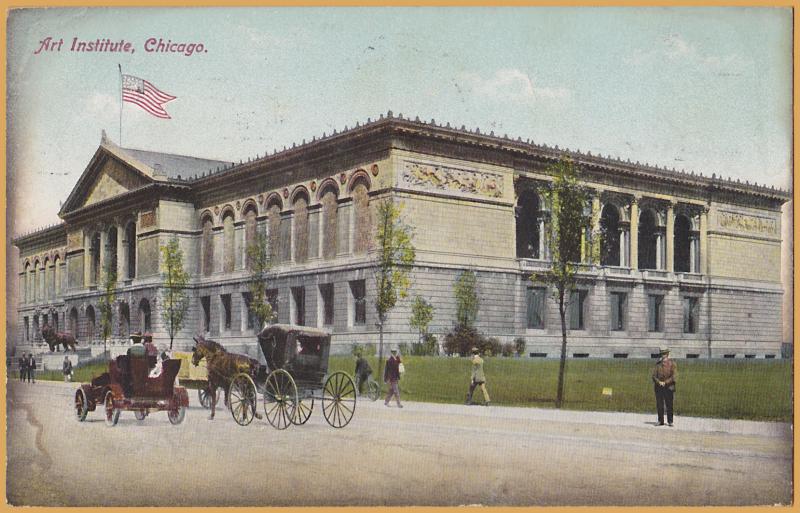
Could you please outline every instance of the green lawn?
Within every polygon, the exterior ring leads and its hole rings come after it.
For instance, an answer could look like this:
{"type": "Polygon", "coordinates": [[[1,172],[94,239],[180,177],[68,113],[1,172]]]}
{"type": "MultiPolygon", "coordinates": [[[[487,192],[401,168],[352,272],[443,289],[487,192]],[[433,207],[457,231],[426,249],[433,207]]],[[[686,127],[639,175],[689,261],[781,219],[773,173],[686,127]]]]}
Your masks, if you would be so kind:
{"type": "MultiPolygon", "coordinates": [[[[791,421],[792,375],[791,360],[739,360],[733,361],[677,360],[679,370],[675,403],[676,415],[739,419],[791,421]]],[[[655,413],[654,393],[650,376],[654,362],[647,360],[621,359],[617,360],[586,360],[567,361],[564,409],[655,413]],[[610,387],[614,394],[610,397],[601,395],[603,387],[610,387]]],[[[484,370],[487,376],[487,387],[493,403],[497,405],[554,407],[558,373],[558,360],[502,358],[485,358],[484,370]]],[[[401,382],[401,392],[405,400],[458,404],[464,402],[469,384],[471,365],[468,358],[440,358],[403,356],[406,372],[401,382]]],[[[354,357],[331,357],[330,370],[343,370],[352,375],[354,368],[354,357]]],[[[475,402],[483,402],[482,394],[476,389],[475,402]]],[[[370,364],[377,373],[377,358],[371,358],[370,364]]]]}
{"type": "MultiPolygon", "coordinates": [[[[676,415],[739,419],[791,421],[792,403],[792,369],[790,360],[677,360],[679,371],[675,403],[676,415]]],[[[653,361],[631,359],[606,360],[581,359],[567,361],[564,409],[655,413],[654,395],[650,378],[653,361]],[[611,387],[612,397],[602,396],[602,387],[611,387]]],[[[488,391],[495,405],[554,407],[558,367],[558,360],[502,358],[485,358],[488,391]]],[[[443,358],[403,356],[406,372],[401,384],[403,399],[426,402],[459,404],[464,402],[469,384],[471,365],[468,358],[443,358]]],[[[73,383],[89,382],[91,378],[107,370],[107,362],[74,369],[73,383]]],[[[329,371],[343,370],[352,375],[354,368],[354,357],[331,357],[329,371]]],[[[39,373],[37,379],[64,380],[60,370],[39,373]]],[[[377,357],[369,358],[373,370],[378,371],[377,357]]],[[[476,389],[476,402],[482,402],[482,394],[476,389]]]]}

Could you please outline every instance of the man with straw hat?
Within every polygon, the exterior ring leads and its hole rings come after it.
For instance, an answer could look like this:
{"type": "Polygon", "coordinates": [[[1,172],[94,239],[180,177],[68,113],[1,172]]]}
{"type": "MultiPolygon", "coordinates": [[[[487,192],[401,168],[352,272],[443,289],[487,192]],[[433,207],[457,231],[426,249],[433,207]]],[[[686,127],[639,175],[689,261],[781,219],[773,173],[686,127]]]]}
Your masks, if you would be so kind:
{"type": "Polygon", "coordinates": [[[677,366],[674,361],[669,358],[671,352],[666,348],[662,348],[659,352],[660,357],[654,368],[652,375],[657,406],[658,421],[657,426],[664,426],[664,413],[666,408],[667,422],[671,428],[673,425],[673,402],[677,372],[677,366]]]}

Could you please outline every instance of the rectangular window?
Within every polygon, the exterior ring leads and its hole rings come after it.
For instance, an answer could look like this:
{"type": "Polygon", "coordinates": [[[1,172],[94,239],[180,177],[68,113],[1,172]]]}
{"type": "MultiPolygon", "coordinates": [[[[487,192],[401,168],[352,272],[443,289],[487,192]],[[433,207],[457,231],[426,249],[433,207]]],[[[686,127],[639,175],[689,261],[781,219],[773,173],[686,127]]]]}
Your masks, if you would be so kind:
{"type": "Polygon", "coordinates": [[[586,306],[587,290],[575,290],[570,292],[569,317],[569,330],[584,330],[585,328],[586,306]]]}
{"type": "Polygon", "coordinates": [[[529,356],[533,358],[545,358],[547,357],[547,353],[532,352],[533,353],[529,353],[529,356]]]}
{"type": "Polygon", "coordinates": [[[26,315],[26,317],[24,317],[24,338],[26,342],[30,342],[30,326],[29,319],[26,315]]]}
{"type": "Polygon", "coordinates": [[[242,293],[243,305],[243,318],[246,330],[252,330],[256,324],[255,316],[251,310],[252,298],[252,294],[249,292],[242,293]]]}
{"type": "Polygon", "coordinates": [[[752,359],[756,358],[756,355],[754,354],[746,354],[745,357],[747,359],[752,359]]]}
{"type": "Polygon", "coordinates": [[[610,331],[624,331],[625,329],[627,294],[620,292],[611,292],[609,297],[610,309],[610,331]]]}
{"type": "Polygon", "coordinates": [[[366,305],[365,280],[356,280],[349,283],[351,292],[353,316],[353,325],[361,326],[366,325],[366,305]]]}
{"type": "Polygon", "coordinates": [[[775,359],[775,354],[765,354],[764,358],[767,359],[775,359]]]}
{"type": "Polygon", "coordinates": [[[725,354],[723,357],[727,359],[733,359],[735,358],[735,354],[725,354]]]}
{"type": "Polygon", "coordinates": [[[697,297],[683,297],[683,329],[684,333],[697,333],[699,316],[699,302],[697,297]]]}
{"type": "Polygon", "coordinates": [[[323,326],[332,326],[334,323],[334,284],[323,284],[319,286],[320,296],[320,311],[322,323],[323,326]]]}
{"type": "Polygon", "coordinates": [[[589,353],[573,353],[573,358],[587,358],[589,357],[589,353]]]}
{"type": "Polygon", "coordinates": [[[545,326],[545,300],[546,288],[539,288],[529,287],[526,294],[527,310],[527,329],[543,329],[545,326]]]}
{"type": "Polygon", "coordinates": [[[201,300],[201,304],[203,312],[203,328],[205,332],[210,332],[210,296],[204,296],[200,298],[201,300]]]}
{"type": "Polygon", "coordinates": [[[279,297],[278,293],[278,289],[270,289],[265,292],[267,302],[271,305],[272,309],[272,319],[269,320],[269,322],[277,322],[278,317],[279,297]]]}
{"type": "Polygon", "coordinates": [[[229,294],[220,295],[223,312],[223,325],[225,330],[230,330],[231,328],[232,317],[231,312],[231,295],[229,294]]]}
{"type": "Polygon", "coordinates": [[[58,331],[59,329],[59,318],[58,313],[54,313],[53,316],[53,327],[55,331],[58,331]]]}
{"type": "Polygon", "coordinates": [[[628,353],[614,353],[613,356],[613,358],[621,358],[623,359],[628,358],[628,353]]]}
{"type": "Polygon", "coordinates": [[[687,354],[686,357],[688,359],[697,359],[699,358],[699,354],[687,354]]]}
{"type": "Polygon", "coordinates": [[[305,325],[305,287],[292,287],[291,291],[293,306],[293,322],[297,325],[305,325]]]}
{"type": "Polygon", "coordinates": [[[659,332],[663,331],[663,295],[648,295],[648,331],[653,332],[659,332]]]}

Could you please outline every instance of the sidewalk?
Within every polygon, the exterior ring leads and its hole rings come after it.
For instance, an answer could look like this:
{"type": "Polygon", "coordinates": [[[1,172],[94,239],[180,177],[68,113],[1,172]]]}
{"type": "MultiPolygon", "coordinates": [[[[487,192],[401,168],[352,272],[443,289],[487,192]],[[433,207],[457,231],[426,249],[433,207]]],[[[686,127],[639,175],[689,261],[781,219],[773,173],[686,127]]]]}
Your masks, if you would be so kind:
{"type": "MultiPolygon", "coordinates": [[[[496,419],[501,418],[521,420],[558,422],[647,428],[686,432],[713,432],[737,435],[751,435],[791,439],[792,435],[792,427],[790,423],[675,416],[675,428],[663,427],[653,427],[656,420],[655,410],[652,414],[617,412],[600,412],[517,407],[511,407],[493,404],[489,407],[403,401],[404,409],[397,412],[439,413],[496,419]]],[[[15,380],[9,380],[8,386],[29,387],[49,387],[66,396],[73,394],[80,384],[76,382],[66,383],[62,381],[38,381],[34,384],[21,383],[15,380]]],[[[379,398],[377,401],[359,400],[358,407],[387,409],[379,398]]],[[[196,393],[190,392],[190,406],[196,406],[196,393]]],[[[393,402],[389,408],[396,409],[393,402]]]]}

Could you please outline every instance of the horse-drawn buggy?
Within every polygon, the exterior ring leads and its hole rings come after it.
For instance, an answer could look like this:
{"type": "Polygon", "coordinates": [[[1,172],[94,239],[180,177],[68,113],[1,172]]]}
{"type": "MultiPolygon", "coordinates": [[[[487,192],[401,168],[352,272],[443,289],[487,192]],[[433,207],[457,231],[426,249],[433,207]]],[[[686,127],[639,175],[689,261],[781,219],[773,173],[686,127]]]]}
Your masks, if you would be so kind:
{"type": "Polygon", "coordinates": [[[214,417],[217,389],[223,388],[229,410],[237,423],[244,426],[250,424],[254,418],[262,418],[258,411],[258,393],[262,395],[264,413],[272,426],[282,430],[292,425],[301,425],[307,422],[317,401],[321,403],[323,416],[332,427],[339,428],[345,427],[353,417],[356,404],[356,390],[352,377],[341,371],[328,375],[330,336],[327,332],[301,326],[277,324],[267,327],[258,334],[258,343],[267,363],[266,367],[252,358],[227,352],[220,344],[197,336],[192,363],[197,366],[203,358],[207,361],[208,385],[200,397],[207,398],[214,417]]]}
{"type": "Polygon", "coordinates": [[[84,421],[89,411],[94,411],[99,404],[104,408],[106,424],[110,426],[116,425],[121,411],[133,411],[138,420],[143,421],[151,411],[167,411],[169,420],[173,424],[179,424],[183,421],[188,403],[188,395],[185,387],[175,386],[175,378],[181,366],[181,359],[167,359],[161,362],[161,373],[156,377],[148,376],[155,365],[155,357],[146,355],[122,355],[110,361],[108,371],[92,379],[91,384],[82,384],[75,394],[75,408],[78,421],[84,421]]]}

